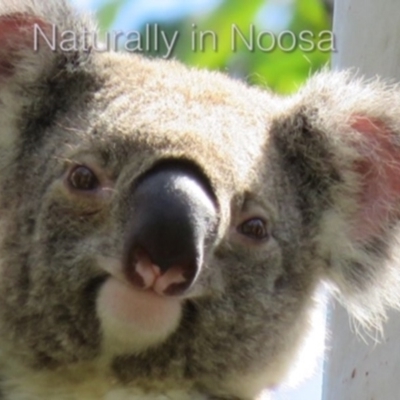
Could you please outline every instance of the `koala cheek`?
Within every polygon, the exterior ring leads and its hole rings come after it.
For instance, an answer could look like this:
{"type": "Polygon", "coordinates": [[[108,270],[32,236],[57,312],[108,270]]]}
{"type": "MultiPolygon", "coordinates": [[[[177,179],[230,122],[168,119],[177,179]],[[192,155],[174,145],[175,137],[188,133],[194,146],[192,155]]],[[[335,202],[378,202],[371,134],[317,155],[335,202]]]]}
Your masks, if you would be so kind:
{"type": "Polygon", "coordinates": [[[112,355],[125,353],[139,352],[149,347],[163,342],[177,327],[181,317],[182,306],[180,299],[173,297],[164,297],[150,291],[142,291],[136,290],[114,278],[109,278],[104,284],[99,293],[97,301],[97,314],[100,320],[103,337],[103,347],[111,351],[112,355]]]}

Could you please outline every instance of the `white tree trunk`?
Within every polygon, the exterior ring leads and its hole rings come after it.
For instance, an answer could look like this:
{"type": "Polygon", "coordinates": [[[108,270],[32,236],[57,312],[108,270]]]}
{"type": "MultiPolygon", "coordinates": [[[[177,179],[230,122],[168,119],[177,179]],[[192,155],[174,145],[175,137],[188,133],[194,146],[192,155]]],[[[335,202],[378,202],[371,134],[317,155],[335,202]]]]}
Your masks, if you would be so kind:
{"type": "MultiPolygon", "coordinates": [[[[325,370],[323,400],[400,400],[400,314],[393,312],[389,314],[389,322],[385,325],[384,337],[379,344],[374,345],[374,340],[370,339],[365,344],[359,335],[351,331],[348,316],[341,306],[336,305],[331,313],[330,324],[330,339],[328,343],[328,359],[325,370]]],[[[363,75],[369,77],[379,75],[392,81],[400,81],[400,0],[335,0],[334,28],[336,43],[336,52],[333,57],[333,65],[334,69],[356,68],[363,75]]]]}

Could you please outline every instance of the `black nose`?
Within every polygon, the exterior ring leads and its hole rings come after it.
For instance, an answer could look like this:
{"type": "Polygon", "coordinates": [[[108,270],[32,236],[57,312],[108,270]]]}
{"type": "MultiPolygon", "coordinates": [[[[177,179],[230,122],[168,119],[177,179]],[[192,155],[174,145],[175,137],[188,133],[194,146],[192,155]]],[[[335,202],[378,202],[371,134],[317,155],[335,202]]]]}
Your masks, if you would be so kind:
{"type": "Polygon", "coordinates": [[[126,246],[126,256],[125,269],[128,279],[135,285],[144,289],[151,289],[160,294],[167,295],[176,295],[184,293],[192,286],[198,275],[204,260],[205,249],[212,240],[215,232],[218,217],[215,202],[209,188],[202,177],[190,170],[170,166],[164,169],[160,169],[148,174],[134,189],[132,200],[133,216],[131,223],[131,229],[126,246]]]}

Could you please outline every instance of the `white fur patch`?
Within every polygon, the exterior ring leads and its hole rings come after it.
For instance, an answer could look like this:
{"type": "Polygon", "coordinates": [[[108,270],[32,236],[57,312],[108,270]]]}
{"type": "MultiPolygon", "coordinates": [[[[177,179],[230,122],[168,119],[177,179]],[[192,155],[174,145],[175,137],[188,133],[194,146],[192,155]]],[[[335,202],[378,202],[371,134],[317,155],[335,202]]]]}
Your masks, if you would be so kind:
{"type": "Polygon", "coordinates": [[[100,319],[103,335],[103,345],[109,355],[114,355],[141,351],[153,345],[161,343],[175,330],[179,323],[182,309],[180,299],[173,297],[162,297],[151,291],[140,291],[114,278],[109,278],[101,289],[97,301],[97,312],[100,319]]]}

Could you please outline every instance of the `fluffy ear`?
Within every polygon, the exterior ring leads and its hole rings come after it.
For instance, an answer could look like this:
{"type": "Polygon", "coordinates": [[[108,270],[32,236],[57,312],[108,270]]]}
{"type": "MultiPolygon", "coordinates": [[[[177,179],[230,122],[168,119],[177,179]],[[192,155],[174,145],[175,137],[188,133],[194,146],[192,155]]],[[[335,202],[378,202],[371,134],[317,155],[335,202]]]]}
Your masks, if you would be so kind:
{"type": "MultiPolygon", "coordinates": [[[[38,67],[35,63],[35,58],[31,55],[34,49],[34,29],[35,25],[39,29],[49,33],[50,26],[41,19],[31,15],[19,13],[0,15],[0,78],[2,82],[7,82],[5,81],[15,74],[18,64],[23,60],[22,64],[28,64],[24,58],[30,58],[29,63],[32,70],[38,67]]],[[[37,64],[39,64],[39,59],[36,57],[37,64]]]]}
{"type": "Polygon", "coordinates": [[[338,296],[355,317],[366,325],[379,325],[388,306],[400,307],[400,245],[399,241],[400,215],[400,113],[398,109],[400,94],[397,87],[389,87],[377,81],[367,84],[358,81],[345,74],[323,74],[316,77],[293,99],[289,110],[276,124],[273,130],[272,137],[281,154],[283,167],[288,173],[292,183],[297,189],[298,205],[302,213],[307,238],[315,247],[315,259],[322,260],[325,276],[335,285],[338,296]]]}
{"type": "Polygon", "coordinates": [[[79,86],[77,75],[82,74],[83,66],[88,63],[89,55],[78,46],[70,51],[63,51],[59,45],[59,37],[65,31],[81,33],[92,28],[85,19],[76,16],[74,12],[62,1],[9,0],[0,4],[0,119],[2,123],[0,129],[0,151],[7,150],[25,127],[29,127],[27,134],[32,141],[41,129],[37,124],[48,125],[58,110],[63,109],[72,96],[73,88],[79,86]]]}
{"type": "Polygon", "coordinates": [[[90,48],[89,40],[91,36],[84,33],[94,33],[96,29],[89,18],[78,14],[63,0],[48,0],[41,2],[34,0],[9,0],[0,3],[0,79],[3,80],[18,71],[18,67],[25,68],[24,72],[37,70],[46,67],[51,59],[62,53],[65,59],[65,64],[71,69],[86,58],[84,53],[90,48]],[[68,33],[70,38],[69,45],[59,46],[67,41],[68,33]]]}
{"type": "Polygon", "coordinates": [[[33,47],[33,28],[35,24],[46,30],[47,26],[45,22],[40,18],[35,16],[23,13],[14,13],[10,14],[0,15],[0,118],[2,122],[2,127],[0,133],[0,143],[2,151],[9,148],[18,135],[16,131],[17,129],[19,115],[23,109],[29,106],[33,97],[36,97],[36,92],[32,97],[27,95],[30,91],[28,87],[33,86],[45,69],[51,68],[52,58],[50,54],[35,54],[33,47]]]}

